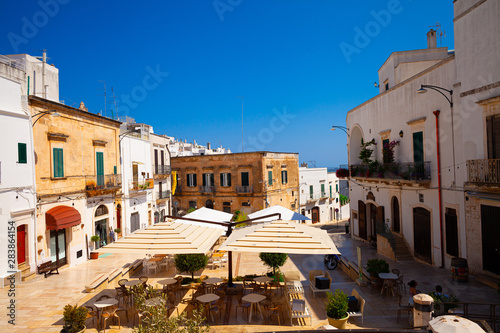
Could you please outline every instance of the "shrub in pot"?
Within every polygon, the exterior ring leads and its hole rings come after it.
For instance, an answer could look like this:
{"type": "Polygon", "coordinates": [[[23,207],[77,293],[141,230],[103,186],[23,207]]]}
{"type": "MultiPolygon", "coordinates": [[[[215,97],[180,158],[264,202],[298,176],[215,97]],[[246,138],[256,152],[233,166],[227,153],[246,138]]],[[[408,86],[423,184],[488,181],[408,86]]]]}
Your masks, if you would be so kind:
{"type": "Polygon", "coordinates": [[[325,303],[325,308],[327,313],[329,324],[340,329],[345,329],[349,317],[347,312],[348,310],[348,296],[344,292],[337,288],[333,293],[328,292],[327,295],[328,300],[325,303]]]}
{"type": "Polygon", "coordinates": [[[64,307],[63,318],[64,326],[61,332],[67,333],[71,333],[84,332],[86,328],[85,323],[87,316],[88,312],[87,308],[80,306],[75,305],[75,307],[69,304],[64,307]]]}
{"type": "Polygon", "coordinates": [[[381,273],[389,273],[389,265],[386,260],[382,259],[371,259],[367,261],[367,266],[366,268],[368,272],[371,276],[372,277],[379,278],[378,274],[381,273]]]}

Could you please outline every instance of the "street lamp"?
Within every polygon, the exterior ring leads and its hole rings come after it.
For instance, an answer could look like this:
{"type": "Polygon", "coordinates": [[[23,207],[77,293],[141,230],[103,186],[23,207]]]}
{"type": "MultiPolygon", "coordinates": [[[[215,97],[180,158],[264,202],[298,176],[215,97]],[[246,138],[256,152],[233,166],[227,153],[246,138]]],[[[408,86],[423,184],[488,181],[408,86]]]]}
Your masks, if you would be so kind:
{"type": "Polygon", "coordinates": [[[427,89],[431,89],[436,91],[438,92],[446,98],[450,105],[450,107],[453,107],[452,97],[453,95],[453,90],[449,90],[438,86],[430,85],[421,85],[421,88],[417,90],[418,95],[419,94],[423,94],[427,92],[427,89]],[[450,98],[447,97],[443,92],[443,91],[447,92],[450,94],[450,98]]]}
{"type": "Polygon", "coordinates": [[[32,119],[37,116],[39,116],[33,123],[32,127],[34,127],[34,126],[38,120],[42,118],[43,116],[47,115],[52,114],[53,117],[58,117],[61,115],[55,110],[51,110],[49,111],[42,111],[32,116],[32,119]]]}
{"type": "Polygon", "coordinates": [[[335,126],[332,126],[331,130],[334,130],[339,129],[343,131],[347,134],[348,137],[350,137],[349,132],[348,134],[349,129],[346,127],[342,126],[338,126],[334,125],[335,126]]]}

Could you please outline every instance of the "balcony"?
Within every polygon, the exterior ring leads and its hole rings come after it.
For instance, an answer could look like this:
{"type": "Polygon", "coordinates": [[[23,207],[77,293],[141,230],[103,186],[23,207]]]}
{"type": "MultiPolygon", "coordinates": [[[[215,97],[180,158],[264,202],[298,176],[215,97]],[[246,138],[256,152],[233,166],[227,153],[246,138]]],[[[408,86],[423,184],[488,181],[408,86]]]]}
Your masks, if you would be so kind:
{"type": "Polygon", "coordinates": [[[249,193],[253,193],[253,187],[251,186],[236,186],[235,188],[235,192],[238,193],[242,194],[249,193]]]}
{"type": "Polygon", "coordinates": [[[144,179],[142,180],[133,180],[129,181],[129,191],[134,192],[145,191],[143,190],[152,189],[154,186],[154,180],[152,179],[144,179]]]}
{"type": "Polygon", "coordinates": [[[167,191],[160,191],[156,192],[156,204],[158,205],[167,201],[170,197],[171,191],[169,190],[165,190],[167,191]]]}
{"type": "Polygon", "coordinates": [[[199,192],[202,193],[214,193],[215,191],[215,186],[199,186],[199,192]]]}
{"type": "Polygon", "coordinates": [[[467,160],[467,173],[468,177],[467,180],[469,183],[484,184],[489,184],[496,185],[500,184],[500,159],[483,159],[479,160],[467,160]]]}
{"type": "Polygon", "coordinates": [[[361,178],[380,179],[404,181],[431,181],[431,176],[430,161],[426,162],[416,163],[412,162],[404,163],[370,164],[349,165],[350,175],[351,178],[361,178]]]}
{"type": "Polygon", "coordinates": [[[115,192],[120,189],[121,185],[121,174],[111,174],[109,175],[99,175],[85,176],[85,186],[86,192],[88,197],[96,196],[110,193],[115,192]]]}
{"type": "Polygon", "coordinates": [[[165,175],[170,175],[171,171],[171,166],[167,165],[155,165],[154,168],[154,174],[155,176],[160,175],[158,176],[165,175]]]}

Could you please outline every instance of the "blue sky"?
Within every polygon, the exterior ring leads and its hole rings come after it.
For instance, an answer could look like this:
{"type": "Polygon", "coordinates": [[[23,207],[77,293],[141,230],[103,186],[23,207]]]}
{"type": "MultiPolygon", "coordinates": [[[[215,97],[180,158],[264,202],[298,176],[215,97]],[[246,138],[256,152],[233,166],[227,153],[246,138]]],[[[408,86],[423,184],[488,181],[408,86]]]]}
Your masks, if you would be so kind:
{"type": "MultiPolygon", "coordinates": [[[[243,147],[245,151],[258,150],[299,152],[300,162],[315,161],[317,166],[336,166],[347,163],[346,136],[342,131],[329,131],[332,125],[344,125],[347,111],[377,94],[373,83],[378,80],[377,71],[392,51],[426,48],[426,32],[439,21],[446,35],[441,44],[453,50],[453,1],[407,0],[369,1],[227,0],[105,1],[41,0],[3,3],[0,15],[0,54],[26,53],[41,56],[40,49],[47,49],[49,59],[60,71],[60,100],[77,107],[82,100],[92,112],[104,111],[103,80],[107,84],[109,96],[113,87],[118,100],[118,115],[134,117],[136,121],[153,125],[155,132],[214,146],[221,144],[235,152],[241,151],[241,95],[244,99],[243,147]]],[[[109,103],[107,116],[116,113],[115,107],[109,103]]]]}

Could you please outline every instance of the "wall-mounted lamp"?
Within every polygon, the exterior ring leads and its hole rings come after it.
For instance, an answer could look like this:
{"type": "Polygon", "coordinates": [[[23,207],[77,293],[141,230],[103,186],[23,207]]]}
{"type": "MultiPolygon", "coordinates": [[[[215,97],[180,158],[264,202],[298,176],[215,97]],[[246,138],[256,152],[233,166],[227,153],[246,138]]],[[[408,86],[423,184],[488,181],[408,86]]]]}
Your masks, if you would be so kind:
{"type": "Polygon", "coordinates": [[[404,135],[404,134],[402,130],[399,132],[399,135],[402,139],[404,135]]]}
{"type": "Polygon", "coordinates": [[[375,88],[379,88],[381,86],[376,82],[374,82],[374,86],[375,88]]]}

